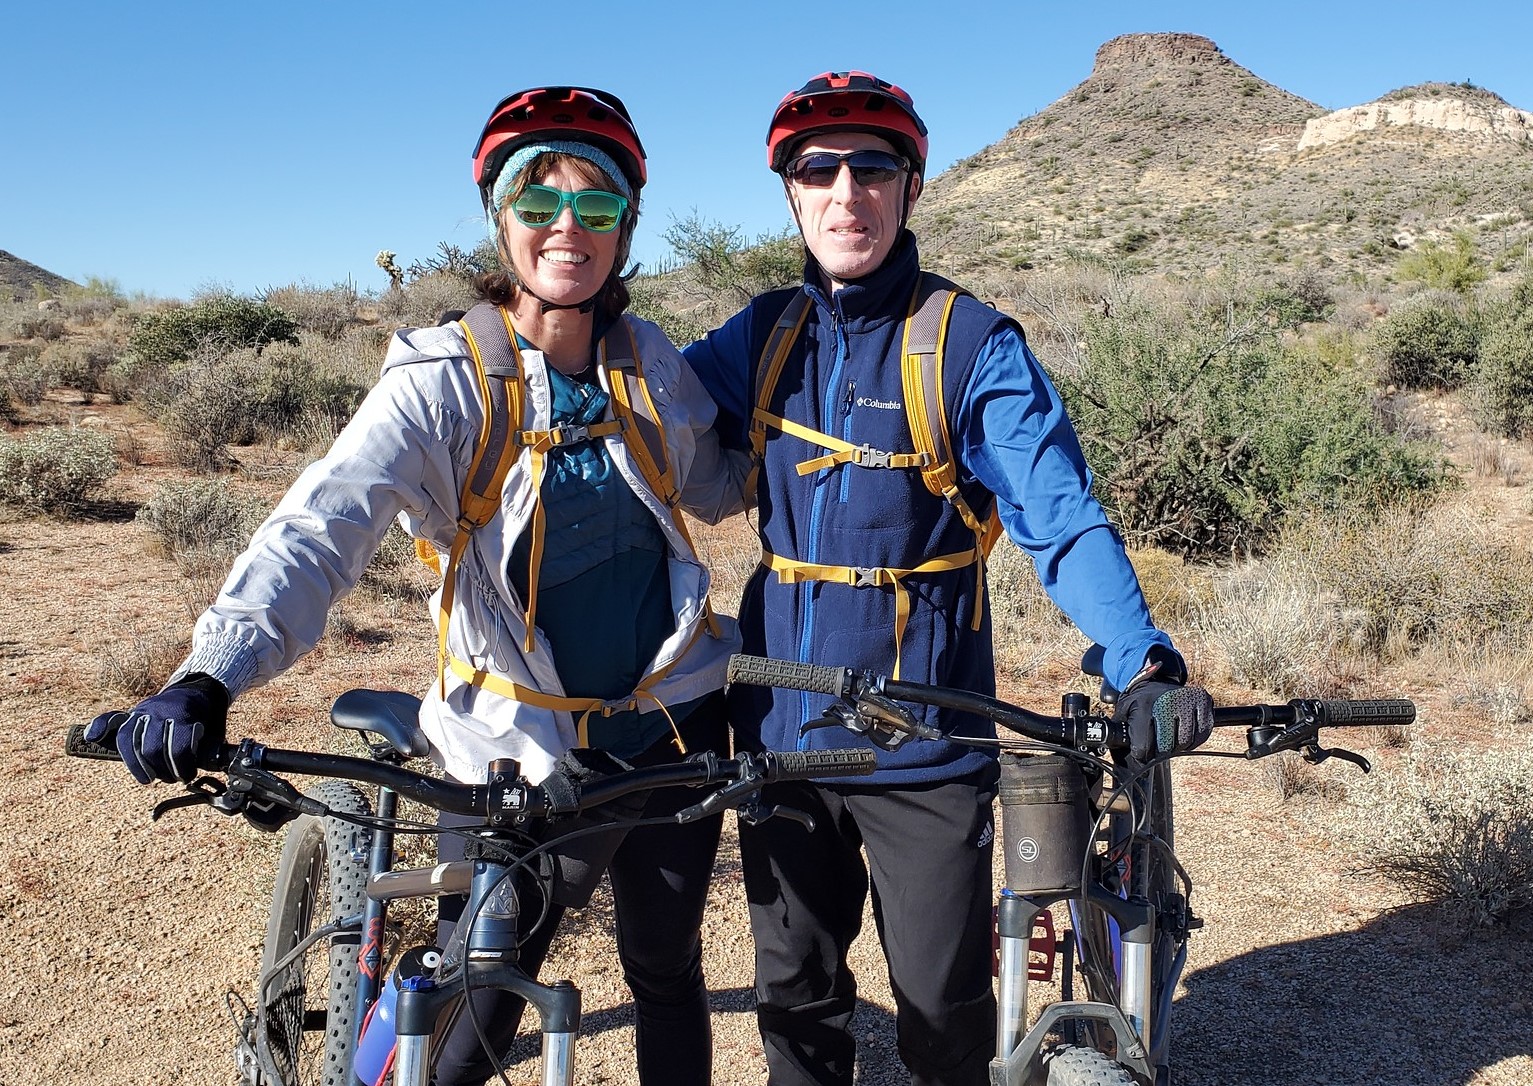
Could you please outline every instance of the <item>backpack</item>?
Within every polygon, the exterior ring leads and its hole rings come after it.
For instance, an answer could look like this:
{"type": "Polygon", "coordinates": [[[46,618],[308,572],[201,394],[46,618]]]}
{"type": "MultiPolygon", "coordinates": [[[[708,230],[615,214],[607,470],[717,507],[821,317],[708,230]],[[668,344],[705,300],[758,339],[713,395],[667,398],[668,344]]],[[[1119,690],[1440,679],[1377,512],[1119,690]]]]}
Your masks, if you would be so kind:
{"type": "Polygon", "coordinates": [[[895,593],[896,610],[895,631],[896,659],[892,678],[899,679],[899,649],[911,605],[901,581],[910,574],[946,571],[973,565],[976,570],[976,606],[972,627],[977,633],[983,618],[984,565],[1002,529],[994,500],[984,518],[979,517],[959,489],[943,389],[944,349],[954,304],[966,291],[938,275],[921,273],[902,328],[901,371],[904,404],[914,452],[893,452],[853,444],[770,413],[770,403],[785,364],[814,304],[805,291],[796,292],[768,336],[757,369],[757,385],[749,432],[755,472],[759,472],[769,427],[827,449],[826,454],[797,464],[800,476],[843,463],[874,469],[919,470],[925,489],[951,505],[976,538],[973,549],[929,559],[912,568],[853,567],[803,562],[764,551],[763,562],[785,583],[829,581],[860,587],[889,586],[895,593]]]}
{"type": "MultiPolygon", "coordinates": [[[[626,319],[615,320],[597,347],[597,367],[608,372],[613,419],[585,426],[560,425],[548,430],[523,430],[524,369],[510,316],[503,307],[480,302],[459,319],[474,364],[484,420],[460,496],[457,531],[444,568],[434,544],[417,539],[417,554],[444,579],[438,612],[438,680],[443,698],[448,670],[467,682],[519,702],[580,714],[577,720],[581,746],[586,743],[586,721],[592,711],[606,715],[635,708],[642,698],[661,704],[648,691],[670,668],[649,675],[630,699],[613,703],[597,699],[551,695],[524,687],[453,657],[447,649],[448,627],[455,590],[455,569],[473,533],[489,522],[499,508],[506,477],[524,448],[531,451],[533,488],[540,493],[549,449],[619,434],[647,484],[669,510],[677,510],[681,493],[675,483],[661,419],[646,382],[635,336],[626,319]]],[[[543,507],[540,499],[534,505],[524,651],[533,652],[538,581],[543,545],[543,507]]],[[[720,634],[710,604],[704,600],[707,625],[715,637],[720,634]]],[[[683,518],[678,513],[673,520],[683,539],[692,546],[683,518]]]]}

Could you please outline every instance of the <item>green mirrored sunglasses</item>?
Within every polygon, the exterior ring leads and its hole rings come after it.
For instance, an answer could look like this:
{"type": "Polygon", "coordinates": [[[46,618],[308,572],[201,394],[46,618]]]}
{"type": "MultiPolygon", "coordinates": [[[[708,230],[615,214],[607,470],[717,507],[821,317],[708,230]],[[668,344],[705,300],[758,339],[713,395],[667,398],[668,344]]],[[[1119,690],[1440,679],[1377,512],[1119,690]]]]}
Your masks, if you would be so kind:
{"type": "Polygon", "coordinates": [[[572,208],[578,222],[586,230],[597,233],[610,232],[618,226],[629,201],[621,195],[601,190],[565,191],[548,186],[532,184],[512,202],[511,207],[518,221],[531,228],[540,228],[550,225],[561,216],[566,205],[572,208]]]}

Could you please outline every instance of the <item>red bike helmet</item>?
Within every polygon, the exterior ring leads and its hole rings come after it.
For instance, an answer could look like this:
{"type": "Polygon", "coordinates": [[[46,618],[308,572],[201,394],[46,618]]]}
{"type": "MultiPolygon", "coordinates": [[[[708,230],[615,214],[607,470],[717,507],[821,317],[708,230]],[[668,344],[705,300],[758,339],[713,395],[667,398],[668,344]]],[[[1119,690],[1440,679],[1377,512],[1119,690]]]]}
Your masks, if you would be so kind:
{"type": "Polygon", "coordinates": [[[915,111],[911,96],[899,87],[860,70],[842,73],[828,72],[815,77],[799,89],[785,96],[774,113],[767,139],[769,167],[780,175],[786,167],[791,150],[806,136],[815,132],[844,131],[871,131],[890,141],[910,159],[914,173],[923,176],[928,150],[927,128],[915,111]]]}
{"type": "Polygon", "coordinates": [[[528,89],[508,96],[495,107],[479,138],[473,154],[474,179],[486,207],[502,166],[516,149],[527,144],[560,139],[574,140],[591,144],[613,156],[636,194],[646,182],[645,154],[628,110],[616,95],[589,88],[565,86],[528,89]]]}

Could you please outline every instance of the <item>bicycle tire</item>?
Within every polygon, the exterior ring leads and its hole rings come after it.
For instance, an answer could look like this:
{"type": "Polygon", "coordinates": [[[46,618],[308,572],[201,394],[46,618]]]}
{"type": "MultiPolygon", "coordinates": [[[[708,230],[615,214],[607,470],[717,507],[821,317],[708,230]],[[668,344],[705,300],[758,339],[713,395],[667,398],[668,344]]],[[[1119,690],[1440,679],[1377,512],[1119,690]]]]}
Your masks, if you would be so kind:
{"type": "MultiPolygon", "coordinates": [[[[268,1073],[276,1075],[276,1086],[351,1086],[356,1016],[356,942],[320,939],[257,994],[256,1046],[268,1073]]],[[[262,958],[261,976],[265,976],[318,925],[361,912],[365,898],[371,830],[334,818],[302,815],[289,826],[278,865],[262,958]]],[[[335,811],[369,816],[372,806],[360,788],[347,782],[325,780],[307,793],[335,811]]]]}
{"type": "Polygon", "coordinates": [[[1045,1086],[1138,1086],[1138,1081],[1129,1070],[1095,1049],[1070,1045],[1059,1045],[1044,1056],[1046,1074],[1045,1086]]]}

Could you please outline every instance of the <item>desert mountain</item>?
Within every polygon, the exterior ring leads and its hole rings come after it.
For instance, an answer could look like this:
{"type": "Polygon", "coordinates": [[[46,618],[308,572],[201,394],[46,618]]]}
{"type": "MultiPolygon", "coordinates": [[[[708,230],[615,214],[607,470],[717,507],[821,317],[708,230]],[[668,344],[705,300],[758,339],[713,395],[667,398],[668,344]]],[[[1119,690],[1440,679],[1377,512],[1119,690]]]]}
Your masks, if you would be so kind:
{"type": "Polygon", "coordinates": [[[12,300],[23,300],[31,298],[40,290],[45,294],[55,294],[74,283],[68,280],[0,249],[0,297],[6,297],[12,300]]]}
{"type": "Polygon", "coordinates": [[[1396,90],[1371,103],[1331,112],[1259,78],[1222,53],[1212,40],[1191,34],[1141,34],[1115,38],[1099,48],[1090,77],[1039,113],[1023,119],[1000,140],[931,180],[913,221],[932,266],[964,273],[1037,266],[1076,251],[1127,258],[1147,269],[1191,273],[1230,261],[1368,273],[1389,265],[1394,250],[1468,230],[1487,256],[1512,247],[1520,257],[1533,216],[1533,116],[1472,85],[1433,83],[1396,90]]]}

